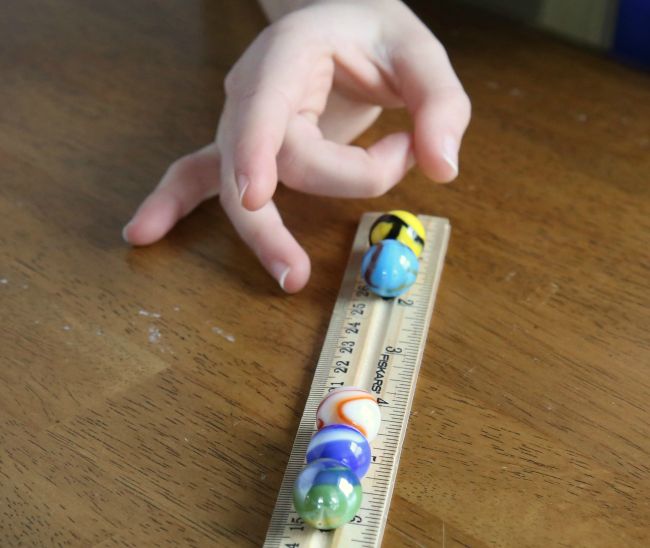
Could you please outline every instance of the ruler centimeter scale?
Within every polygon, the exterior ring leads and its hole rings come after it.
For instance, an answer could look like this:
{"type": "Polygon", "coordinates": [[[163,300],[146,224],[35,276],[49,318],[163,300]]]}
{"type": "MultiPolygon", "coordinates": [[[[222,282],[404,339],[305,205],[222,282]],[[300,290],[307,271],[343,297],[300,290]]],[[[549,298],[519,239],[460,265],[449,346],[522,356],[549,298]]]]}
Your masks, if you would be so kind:
{"type": "Polygon", "coordinates": [[[426,232],[425,244],[420,260],[420,268],[416,282],[407,293],[393,300],[385,300],[370,293],[360,274],[362,257],[368,248],[368,236],[371,225],[381,213],[365,213],[361,219],[318,363],[305,408],[294,443],[264,544],[264,548],[338,548],[354,546],[373,548],[380,547],[385,526],[402,448],[436,294],[442,271],[450,230],[448,219],[419,215],[426,232]],[[373,460],[367,475],[362,479],[363,497],[359,512],[351,522],[334,531],[318,531],[305,524],[294,509],[292,495],[295,479],[304,467],[307,448],[316,428],[316,411],[323,397],[331,390],[343,386],[356,386],[370,391],[380,404],[382,424],[378,435],[371,445],[373,460]]]}

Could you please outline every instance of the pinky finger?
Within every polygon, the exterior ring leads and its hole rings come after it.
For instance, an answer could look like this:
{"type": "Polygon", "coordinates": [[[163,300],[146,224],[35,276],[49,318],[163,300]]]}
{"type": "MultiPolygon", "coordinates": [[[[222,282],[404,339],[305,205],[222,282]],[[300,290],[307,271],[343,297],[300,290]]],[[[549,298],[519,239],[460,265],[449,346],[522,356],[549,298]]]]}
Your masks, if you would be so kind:
{"type": "Polygon", "coordinates": [[[152,244],[162,238],[178,221],[189,213],[203,201],[216,195],[219,189],[219,174],[220,160],[216,145],[213,143],[176,161],[170,166],[158,185],[140,206],[133,217],[124,228],[122,234],[124,239],[129,243],[140,246],[152,244]]]}

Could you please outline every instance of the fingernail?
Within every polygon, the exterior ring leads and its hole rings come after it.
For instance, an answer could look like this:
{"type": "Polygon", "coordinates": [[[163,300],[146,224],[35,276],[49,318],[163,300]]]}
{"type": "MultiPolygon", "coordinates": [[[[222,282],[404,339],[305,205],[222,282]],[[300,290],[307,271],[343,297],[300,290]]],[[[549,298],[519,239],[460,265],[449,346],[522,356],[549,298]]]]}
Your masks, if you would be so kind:
{"type": "Polygon", "coordinates": [[[278,282],[281,288],[286,291],[285,286],[285,282],[288,275],[290,271],[290,267],[284,263],[279,261],[271,263],[270,270],[273,276],[278,282]]]}
{"type": "Polygon", "coordinates": [[[250,183],[249,178],[245,175],[241,174],[237,176],[236,181],[239,193],[239,198],[241,204],[245,193],[250,183]]]}
{"type": "Polygon", "coordinates": [[[287,267],[282,273],[278,281],[281,288],[285,291],[286,291],[285,285],[285,281],[290,271],[290,267],[287,267]]]}
{"type": "Polygon", "coordinates": [[[443,139],[442,146],[442,157],[446,162],[453,170],[455,175],[459,173],[458,165],[458,143],[452,136],[448,136],[443,139]]]}
{"type": "Polygon", "coordinates": [[[127,236],[127,232],[131,224],[131,222],[128,222],[124,227],[121,234],[123,239],[126,243],[130,243],[128,238],[127,236]]]}
{"type": "Polygon", "coordinates": [[[416,164],[416,160],[414,155],[412,151],[408,154],[406,165],[406,169],[407,171],[413,168],[416,164]]]}

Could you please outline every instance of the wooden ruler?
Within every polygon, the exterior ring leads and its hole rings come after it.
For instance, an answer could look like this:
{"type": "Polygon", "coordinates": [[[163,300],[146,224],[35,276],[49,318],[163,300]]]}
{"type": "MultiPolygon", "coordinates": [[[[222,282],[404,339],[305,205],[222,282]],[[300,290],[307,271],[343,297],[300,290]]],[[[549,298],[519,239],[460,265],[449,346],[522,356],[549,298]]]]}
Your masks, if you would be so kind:
{"type": "Polygon", "coordinates": [[[272,517],[264,546],[268,548],[361,547],[379,547],[386,522],[400,457],[436,294],[440,279],[450,231],[448,219],[419,215],[426,232],[426,243],[420,259],[420,268],[417,280],[409,292],[394,300],[384,300],[370,293],[360,275],[361,260],[368,247],[369,228],[380,213],[367,213],[362,216],[305,407],[272,517]],[[343,386],[356,386],[368,390],[377,397],[382,413],[382,424],[378,435],[371,445],[373,461],[367,475],[362,479],[363,501],[357,516],[349,523],[334,531],[322,532],[305,525],[293,507],[292,496],[293,485],[298,474],[304,468],[306,451],[315,429],[317,407],[324,396],[331,390],[343,386]]]}

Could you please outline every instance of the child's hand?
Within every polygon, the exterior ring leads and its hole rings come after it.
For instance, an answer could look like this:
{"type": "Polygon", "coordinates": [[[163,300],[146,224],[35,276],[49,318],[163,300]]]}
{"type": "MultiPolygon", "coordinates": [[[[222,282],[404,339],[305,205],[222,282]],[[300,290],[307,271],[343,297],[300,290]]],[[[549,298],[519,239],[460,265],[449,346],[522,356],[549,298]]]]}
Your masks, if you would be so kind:
{"type": "Polygon", "coordinates": [[[443,182],[456,178],[459,146],[470,117],[470,103],[449,62],[444,48],[412,12],[397,0],[359,0],[352,2],[328,0],[314,3],[284,17],[263,31],[230,71],[225,81],[226,101],[217,132],[216,142],[173,163],[155,190],[148,196],[124,231],[125,239],[138,246],[155,242],[202,201],[217,194],[234,227],[286,292],[298,292],[308,281],[310,270],[309,258],[284,225],[271,199],[279,179],[293,189],[315,194],[344,197],[368,197],[381,195],[398,183],[415,160],[428,177],[443,182]],[[400,133],[388,135],[367,149],[344,145],[366,129],[384,108],[405,105],[414,120],[414,134],[400,133]]]}

